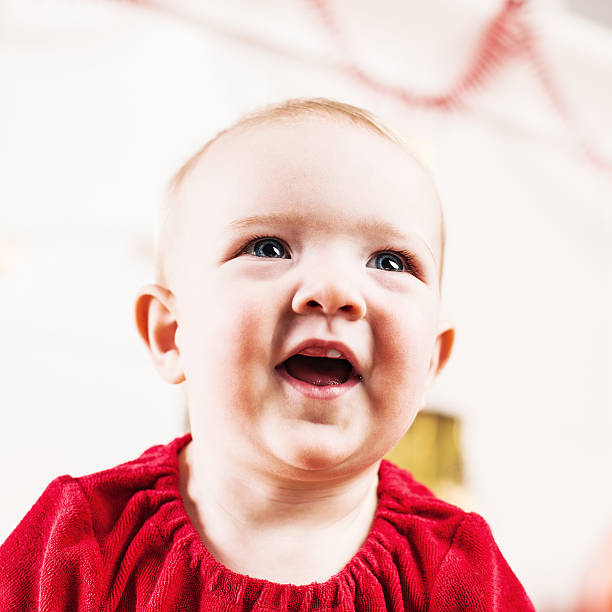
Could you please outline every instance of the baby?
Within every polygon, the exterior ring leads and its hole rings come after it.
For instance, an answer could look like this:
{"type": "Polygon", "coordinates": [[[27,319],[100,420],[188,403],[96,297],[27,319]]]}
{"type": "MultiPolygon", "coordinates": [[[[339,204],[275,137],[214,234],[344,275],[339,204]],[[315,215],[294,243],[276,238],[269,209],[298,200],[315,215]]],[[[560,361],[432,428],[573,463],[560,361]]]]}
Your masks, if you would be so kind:
{"type": "Polygon", "coordinates": [[[251,114],[217,136],[183,166],[171,183],[159,244],[157,283],[142,288],[136,303],[136,324],[160,375],[171,384],[184,382],[192,433],[146,452],[134,461],[92,476],[56,478],[0,549],[0,608],[4,610],[265,610],[294,611],[533,610],[533,606],[498,549],[484,520],[442,501],[382,457],[400,440],[425,402],[427,391],[451,353],[454,331],[439,313],[444,234],[439,198],[430,175],[402,141],[366,111],[330,100],[294,100],[251,114]]]}

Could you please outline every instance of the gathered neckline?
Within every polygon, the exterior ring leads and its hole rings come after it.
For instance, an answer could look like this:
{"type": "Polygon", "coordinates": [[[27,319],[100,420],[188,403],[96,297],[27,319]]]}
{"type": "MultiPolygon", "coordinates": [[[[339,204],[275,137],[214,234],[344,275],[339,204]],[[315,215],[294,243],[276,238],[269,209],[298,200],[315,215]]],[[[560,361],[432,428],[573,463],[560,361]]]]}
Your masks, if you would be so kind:
{"type": "Polygon", "coordinates": [[[210,552],[200,537],[188,514],[182,497],[179,490],[179,476],[178,455],[192,439],[191,434],[186,434],[164,447],[169,451],[167,467],[173,468],[164,480],[162,489],[172,494],[173,520],[165,521],[158,525],[165,539],[172,545],[185,549],[189,554],[193,563],[199,564],[201,571],[209,575],[216,584],[237,584],[242,589],[261,591],[272,589],[277,590],[284,590],[296,596],[305,595],[316,596],[318,591],[354,590],[354,585],[359,575],[365,572],[372,575],[374,568],[370,567],[372,553],[385,547],[384,528],[389,526],[388,513],[393,496],[389,495],[387,483],[390,470],[399,470],[394,465],[383,459],[378,472],[377,509],[368,534],[359,549],[341,570],[323,582],[313,582],[306,584],[279,583],[235,572],[217,560],[210,552]]]}

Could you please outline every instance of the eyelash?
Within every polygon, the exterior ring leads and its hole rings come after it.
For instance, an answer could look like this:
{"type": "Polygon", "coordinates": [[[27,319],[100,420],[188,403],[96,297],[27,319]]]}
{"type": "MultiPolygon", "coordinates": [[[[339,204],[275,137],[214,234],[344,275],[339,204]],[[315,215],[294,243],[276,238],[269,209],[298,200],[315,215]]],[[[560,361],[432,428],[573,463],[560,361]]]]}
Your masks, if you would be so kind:
{"type": "MultiPolygon", "coordinates": [[[[379,249],[368,258],[368,261],[376,255],[384,253],[390,253],[400,257],[404,261],[405,270],[403,271],[410,273],[419,279],[423,278],[419,263],[413,253],[405,250],[389,247],[387,248],[379,249]]],[[[247,242],[236,255],[249,254],[248,250],[256,244],[259,240],[270,239],[275,240],[282,244],[291,258],[291,251],[286,243],[282,240],[274,236],[263,234],[257,234],[249,238],[247,242]]]]}
{"type": "Polygon", "coordinates": [[[408,272],[420,279],[423,278],[418,261],[414,254],[408,251],[400,249],[399,250],[392,247],[381,249],[373,253],[371,257],[378,254],[386,253],[390,253],[400,257],[404,262],[405,268],[405,272],[408,272]]]}

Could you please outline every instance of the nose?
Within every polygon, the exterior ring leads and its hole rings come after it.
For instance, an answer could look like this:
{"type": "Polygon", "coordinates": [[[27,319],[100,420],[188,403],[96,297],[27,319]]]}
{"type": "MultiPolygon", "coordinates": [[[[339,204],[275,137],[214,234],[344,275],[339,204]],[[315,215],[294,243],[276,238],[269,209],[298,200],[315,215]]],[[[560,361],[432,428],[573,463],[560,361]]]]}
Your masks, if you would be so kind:
{"type": "Polygon", "coordinates": [[[305,315],[320,312],[328,316],[341,315],[349,320],[357,320],[363,318],[366,313],[366,303],[355,283],[345,278],[332,279],[324,277],[319,277],[299,287],[292,300],[292,308],[295,313],[305,315]]]}

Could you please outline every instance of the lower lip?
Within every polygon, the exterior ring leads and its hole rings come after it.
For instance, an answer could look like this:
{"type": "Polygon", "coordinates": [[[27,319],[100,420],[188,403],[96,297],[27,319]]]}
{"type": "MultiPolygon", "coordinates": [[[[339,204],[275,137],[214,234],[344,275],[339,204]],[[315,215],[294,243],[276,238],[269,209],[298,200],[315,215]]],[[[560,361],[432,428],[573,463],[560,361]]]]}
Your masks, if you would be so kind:
{"type": "Polygon", "coordinates": [[[275,369],[282,379],[303,395],[309,398],[325,400],[336,398],[347,392],[356,385],[362,381],[358,375],[354,375],[342,384],[333,385],[317,386],[295,378],[288,373],[283,363],[275,369]]]}

